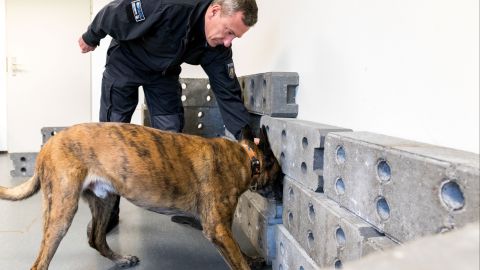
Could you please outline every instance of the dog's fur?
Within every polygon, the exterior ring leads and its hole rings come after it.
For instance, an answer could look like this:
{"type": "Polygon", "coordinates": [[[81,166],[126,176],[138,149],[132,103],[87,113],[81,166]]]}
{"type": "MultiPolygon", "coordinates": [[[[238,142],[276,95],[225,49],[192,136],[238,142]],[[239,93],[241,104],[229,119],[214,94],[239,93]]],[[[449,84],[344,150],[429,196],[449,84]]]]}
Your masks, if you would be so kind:
{"type": "Polygon", "coordinates": [[[137,257],[120,255],[111,250],[106,241],[106,229],[110,213],[113,207],[115,195],[119,195],[140,207],[163,214],[188,214],[200,219],[204,234],[218,249],[232,269],[250,269],[249,264],[232,236],[231,228],[233,216],[239,196],[252,186],[258,186],[258,193],[272,191],[272,187],[277,187],[276,191],[280,190],[280,167],[270,148],[264,126],[260,133],[260,144],[255,146],[250,130],[243,130],[243,139],[237,142],[221,138],[208,139],[196,136],[166,132],[146,127],[119,123],[92,123],[76,125],[66,129],[50,139],[42,148],[37,158],[35,173],[31,179],[21,185],[11,188],[0,187],[0,198],[8,200],[21,200],[31,196],[41,189],[43,193],[43,238],[38,256],[31,269],[48,269],[49,264],[60,242],[69,228],[77,208],[80,197],[84,198],[88,203],[92,213],[92,225],[88,235],[89,245],[120,266],[133,266],[139,262],[137,257]],[[260,162],[260,174],[252,173],[251,157],[244,146],[250,147],[260,162]]]}

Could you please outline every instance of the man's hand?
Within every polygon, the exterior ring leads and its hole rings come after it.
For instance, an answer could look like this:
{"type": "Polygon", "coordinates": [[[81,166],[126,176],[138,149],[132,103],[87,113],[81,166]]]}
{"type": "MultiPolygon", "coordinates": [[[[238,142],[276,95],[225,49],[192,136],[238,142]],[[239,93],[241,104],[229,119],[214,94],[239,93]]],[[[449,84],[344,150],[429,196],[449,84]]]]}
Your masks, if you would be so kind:
{"type": "Polygon", "coordinates": [[[82,53],[86,53],[92,51],[94,51],[96,48],[96,46],[94,47],[91,46],[86,43],[85,42],[81,36],[78,41],[79,45],[80,48],[82,53]]]}

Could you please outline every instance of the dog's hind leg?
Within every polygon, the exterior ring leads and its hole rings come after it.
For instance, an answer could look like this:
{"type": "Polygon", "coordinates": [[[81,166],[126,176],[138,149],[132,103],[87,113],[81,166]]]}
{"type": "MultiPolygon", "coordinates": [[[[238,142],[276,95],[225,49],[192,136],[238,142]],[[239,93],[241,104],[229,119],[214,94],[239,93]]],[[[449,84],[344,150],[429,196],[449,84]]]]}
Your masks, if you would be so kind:
{"type": "Polygon", "coordinates": [[[106,198],[102,199],[98,197],[90,190],[86,190],[83,194],[84,199],[86,199],[89,205],[92,215],[92,220],[90,226],[87,230],[89,245],[105,257],[113,261],[117,266],[124,267],[128,267],[133,266],[139,263],[139,259],[135,256],[125,255],[118,254],[111,250],[106,240],[106,232],[108,225],[110,214],[115,204],[116,197],[110,193],[106,198]]]}
{"type": "Polygon", "coordinates": [[[69,228],[71,224],[78,207],[79,196],[79,192],[67,192],[66,190],[62,190],[60,185],[52,185],[52,180],[42,183],[43,201],[43,206],[44,210],[43,217],[43,238],[41,244],[39,253],[37,258],[31,269],[34,270],[47,270],[51,260],[59,245],[69,228]]]}

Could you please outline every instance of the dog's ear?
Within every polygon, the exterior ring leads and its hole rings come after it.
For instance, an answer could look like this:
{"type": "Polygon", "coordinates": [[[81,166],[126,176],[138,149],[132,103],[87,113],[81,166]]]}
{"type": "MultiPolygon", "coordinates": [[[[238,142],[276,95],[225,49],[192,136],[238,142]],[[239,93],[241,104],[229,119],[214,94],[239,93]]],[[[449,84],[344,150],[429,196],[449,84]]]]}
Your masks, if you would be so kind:
{"type": "Polygon", "coordinates": [[[254,136],[251,128],[248,124],[241,129],[241,130],[239,138],[239,141],[242,140],[254,141],[254,136]]]}
{"type": "Polygon", "coordinates": [[[270,143],[269,143],[267,131],[265,125],[261,125],[263,126],[260,129],[260,133],[259,137],[260,141],[259,143],[259,147],[264,153],[271,149],[270,143]]]}

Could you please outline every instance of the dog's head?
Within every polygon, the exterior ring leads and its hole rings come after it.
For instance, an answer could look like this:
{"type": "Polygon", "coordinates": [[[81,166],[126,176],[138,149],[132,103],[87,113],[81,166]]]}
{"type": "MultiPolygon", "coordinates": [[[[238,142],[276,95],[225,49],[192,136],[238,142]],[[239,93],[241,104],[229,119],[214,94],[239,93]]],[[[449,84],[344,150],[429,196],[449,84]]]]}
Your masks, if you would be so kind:
{"type": "MultiPolygon", "coordinates": [[[[250,189],[267,198],[273,198],[278,201],[282,201],[283,183],[283,174],[279,163],[272,151],[265,126],[261,126],[258,145],[252,145],[260,162],[258,174],[254,174],[252,178],[252,185],[250,189]]],[[[248,126],[242,130],[241,139],[249,141],[252,143],[255,139],[251,130],[248,126]]]]}

